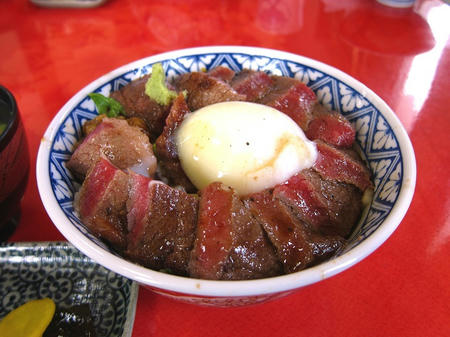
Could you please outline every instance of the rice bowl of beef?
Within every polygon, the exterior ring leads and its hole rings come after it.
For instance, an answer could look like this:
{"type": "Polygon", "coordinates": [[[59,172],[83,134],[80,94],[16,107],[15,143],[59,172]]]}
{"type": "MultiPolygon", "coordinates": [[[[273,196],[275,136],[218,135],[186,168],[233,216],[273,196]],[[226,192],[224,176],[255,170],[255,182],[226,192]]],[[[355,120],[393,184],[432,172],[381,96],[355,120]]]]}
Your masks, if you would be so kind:
{"type": "MultiPolygon", "coordinates": [[[[148,57],[123,66],[99,78],[81,90],[64,105],[51,122],[41,142],[37,160],[37,183],[44,207],[57,228],[74,246],[104,267],[135,281],[155,292],[187,302],[217,306],[236,306],[260,302],[281,296],[344,271],[371,254],[394,232],[407,211],[414,192],[416,176],[416,166],[413,148],[406,132],[393,112],[382,99],[361,83],[337,69],[311,59],[280,51],[260,48],[229,46],[215,46],[180,50],[148,57]],[[178,276],[164,271],[166,265],[156,261],[152,270],[139,261],[141,250],[129,249],[127,258],[118,253],[124,245],[122,236],[110,237],[106,244],[81,217],[76,200],[83,199],[84,188],[80,194],[81,182],[74,170],[73,158],[78,142],[83,138],[83,124],[97,117],[97,110],[89,94],[95,92],[108,96],[126,86],[148,76],[156,62],[162,64],[169,82],[190,73],[226,68],[237,74],[245,72],[263,72],[279,78],[292,78],[311,90],[316,100],[323,106],[338,113],[335,118],[340,124],[342,115],[354,130],[352,148],[361,158],[356,165],[363,162],[371,177],[370,183],[360,169],[364,178],[353,183],[363,192],[369,185],[372,192],[354,225],[341,229],[346,242],[328,240],[328,247],[334,246],[334,252],[325,259],[318,258],[301,269],[284,264],[284,273],[272,268],[271,272],[249,279],[234,279],[221,270],[222,279],[218,280],[203,276],[197,265],[187,262],[193,272],[188,275],[181,267],[178,276]]],[[[123,173],[111,168],[104,161],[97,169],[116,177],[118,189],[122,190],[123,173]]],[[[164,184],[153,184],[152,195],[163,192],[179,199],[180,194],[164,184]]],[[[187,234],[182,234],[180,246],[190,245],[189,251],[178,254],[172,260],[183,260],[195,250],[192,246],[195,238],[186,243],[187,234]]],[[[165,126],[156,121],[149,136],[156,149],[158,145],[157,139],[165,126]]],[[[319,152],[335,154],[334,148],[318,140],[319,152]]],[[[252,90],[253,100],[263,101],[269,96],[252,90]]],[[[311,127],[306,134],[311,138],[322,131],[320,124],[315,130],[311,127]]],[[[136,173],[129,173],[137,187],[142,179],[136,173]]],[[[308,171],[301,179],[318,180],[316,176],[308,171]]],[[[197,219],[196,211],[189,213],[183,205],[182,213],[197,219]]],[[[151,153],[151,143],[142,147],[141,153],[151,153]]],[[[96,169],[80,167],[83,175],[96,169]]],[[[214,74],[226,82],[227,73],[214,74]]],[[[256,203],[255,199],[242,199],[244,204],[256,203]]],[[[212,196],[218,194],[216,189],[203,192],[212,196]]],[[[239,77],[234,83],[239,87],[243,81],[239,77]]],[[[198,101],[188,102],[194,109],[198,101]]],[[[122,122],[107,121],[111,126],[122,122]]],[[[189,202],[196,204],[195,198],[188,198],[189,202]]],[[[127,135],[132,131],[121,127],[127,135]]],[[[149,165],[155,165],[147,155],[149,165]]],[[[349,156],[343,162],[353,162],[349,156]]],[[[164,120],[169,112],[162,112],[164,120]]],[[[135,206],[139,195],[135,193],[135,206]]]]}

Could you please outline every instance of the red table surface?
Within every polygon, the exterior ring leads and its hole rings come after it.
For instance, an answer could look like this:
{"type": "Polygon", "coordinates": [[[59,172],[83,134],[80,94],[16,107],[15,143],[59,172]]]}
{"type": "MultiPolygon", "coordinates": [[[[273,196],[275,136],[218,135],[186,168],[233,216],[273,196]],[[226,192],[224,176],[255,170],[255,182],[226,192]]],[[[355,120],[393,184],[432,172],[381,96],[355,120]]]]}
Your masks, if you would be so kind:
{"type": "Polygon", "coordinates": [[[324,0],[320,1],[282,0],[259,1],[247,0],[164,0],[111,0],[101,7],[90,9],[54,9],[40,8],[25,0],[1,0],[0,5],[0,83],[9,88],[17,99],[29,142],[31,166],[30,178],[22,205],[22,219],[11,241],[42,241],[65,240],[46,214],[39,197],[35,179],[35,162],[41,138],[47,126],[64,103],[91,81],[117,67],[143,57],[180,48],[210,45],[242,45],[268,47],[307,56],[338,68],[364,83],[389,104],[404,125],[414,146],[417,163],[417,185],[411,207],[399,227],[383,246],[363,261],[345,272],[276,301],[248,307],[226,309],[194,306],[167,299],[141,288],[138,299],[133,336],[450,336],[450,157],[449,152],[450,108],[450,6],[438,0],[417,1],[413,9],[402,10],[385,7],[371,0],[324,0]]]}

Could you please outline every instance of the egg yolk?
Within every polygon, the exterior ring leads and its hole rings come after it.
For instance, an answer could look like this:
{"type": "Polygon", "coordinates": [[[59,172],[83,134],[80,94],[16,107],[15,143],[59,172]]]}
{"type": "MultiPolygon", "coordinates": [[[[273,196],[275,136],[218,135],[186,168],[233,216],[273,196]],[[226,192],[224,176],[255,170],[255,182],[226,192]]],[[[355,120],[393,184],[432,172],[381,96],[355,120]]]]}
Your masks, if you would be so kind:
{"type": "Polygon", "coordinates": [[[235,189],[239,195],[243,195],[258,192],[284,182],[303,169],[311,167],[315,162],[317,155],[315,143],[308,140],[301,129],[290,117],[275,109],[264,105],[247,102],[224,102],[207,106],[187,115],[178,130],[175,137],[178,153],[183,170],[195,186],[199,189],[206,187],[210,183],[219,181],[235,189]]]}

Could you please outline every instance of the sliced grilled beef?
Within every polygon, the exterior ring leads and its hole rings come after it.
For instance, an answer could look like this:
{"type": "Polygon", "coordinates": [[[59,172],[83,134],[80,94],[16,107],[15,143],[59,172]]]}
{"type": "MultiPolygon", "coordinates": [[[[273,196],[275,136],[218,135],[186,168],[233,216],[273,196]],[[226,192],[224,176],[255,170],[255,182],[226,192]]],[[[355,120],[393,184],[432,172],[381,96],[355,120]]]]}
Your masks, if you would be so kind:
{"type": "Polygon", "coordinates": [[[309,225],[313,230],[318,230],[330,220],[326,201],[315,184],[312,183],[310,177],[306,174],[307,170],[303,170],[289,179],[289,180],[282,184],[275,186],[273,193],[274,197],[278,198],[291,207],[298,218],[309,225]]]}
{"type": "Polygon", "coordinates": [[[184,118],[190,111],[182,94],[180,94],[175,100],[172,105],[171,110],[166,120],[166,124],[162,133],[157,139],[156,142],[155,153],[158,159],[159,169],[164,177],[168,179],[171,185],[179,185],[184,187],[186,191],[195,193],[196,189],[184,172],[179,161],[178,152],[175,139],[175,132],[182,122],[184,118]]]}
{"type": "Polygon", "coordinates": [[[329,222],[324,224],[319,228],[322,233],[333,235],[336,234],[346,238],[350,235],[361,215],[362,211],[362,192],[354,185],[331,180],[324,179],[313,170],[309,170],[304,174],[309,176],[310,181],[316,186],[316,190],[320,191],[326,202],[329,216],[329,222]]]}
{"type": "Polygon", "coordinates": [[[208,75],[218,79],[226,83],[230,83],[230,82],[233,78],[235,74],[236,73],[232,70],[226,67],[222,66],[218,66],[208,71],[208,75]]]}
{"type": "Polygon", "coordinates": [[[104,155],[116,166],[121,169],[130,169],[138,173],[150,176],[156,171],[156,158],[153,154],[152,147],[146,134],[138,127],[131,126],[124,120],[112,118],[104,118],[100,124],[89,134],[75,150],[66,166],[78,177],[82,179],[93,165],[104,155]]]}
{"type": "Polygon", "coordinates": [[[208,279],[221,279],[223,273],[223,269],[232,248],[232,220],[230,215],[233,202],[233,196],[232,191],[220,184],[209,184],[202,192],[199,205],[199,214],[198,218],[196,238],[190,261],[189,270],[192,277],[208,279]]]}
{"type": "Polygon", "coordinates": [[[232,247],[223,271],[222,279],[240,280],[245,279],[255,279],[274,276],[282,274],[282,266],[277,257],[274,249],[261,227],[259,223],[252,215],[248,208],[246,208],[238,196],[233,194],[233,206],[231,210],[232,224],[232,247]]]}
{"type": "Polygon", "coordinates": [[[226,279],[233,280],[262,278],[281,274],[281,266],[270,243],[265,236],[258,222],[254,219],[249,211],[243,204],[238,195],[230,188],[220,183],[212,183],[202,190],[199,209],[199,216],[197,228],[197,236],[191,256],[190,267],[190,276],[208,279],[226,279]]]}
{"type": "Polygon", "coordinates": [[[169,111],[170,106],[163,106],[151,99],[145,92],[145,85],[150,75],[146,75],[133,81],[116,91],[112,92],[110,96],[119,102],[123,106],[128,117],[139,117],[145,121],[150,135],[151,141],[154,141],[158,135],[162,132],[165,119],[169,111]]]}
{"type": "Polygon", "coordinates": [[[316,101],[316,96],[312,90],[303,83],[293,78],[281,76],[272,76],[273,85],[269,93],[256,102],[267,105],[279,110],[293,119],[303,130],[307,130],[308,124],[312,118],[312,111],[316,101]]]}
{"type": "Polygon", "coordinates": [[[302,270],[313,262],[313,247],[308,241],[308,233],[305,228],[278,199],[273,198],[271,191],[265,191],[251,195],[247,201],[249,207],[253,214],[262,225],[270,240],[276,249],[277,255],[283,266],[285,273],[290,273],[302,270]]]}
{"type": "Polygon", "coordinates": [[[194,111],[200,108],[211,104],[228,101],[241,101],[245,100],[245,96],[238,93],[228,84],[206,73],[198,72],[193,72],[189,73],[185,73],[178,78],[175,84],[179,91],[187,90],[187,103],[190,110],[194,111]]]}
{"type": "Polygon", "coordinates": [[[293,213],[313,230],[329,235],[339,235],[342,237],[348,237],[361,214],[362,209],[361,202],[362,194],[360,190],[352,185],[331,180],[324,179],[312,169],[302,171],[289,179],[286,183],[278,185],[274,189],[273,195],[291,208],[293,213]]]}
{"type": "Polygon", "coordinates": [[[127,224],[129,233],[127,238],[131,242],[135,242],[139,239],[137,237],[142,234],[147,215],[150,205],[150,200],[149,185],[152,180],[150,178],[130,172],[129,187],[129,194],[127,202],[127,224]]]}
{"type": "Polygon", "coordinates": [[[345,239],[338,235],[324,235],[317,233],[312,232],[310,237],[310,241],[313,249],[314,260],[313,265],[316,265],[330,258],[338,252],[338,251],[345,246],[345,239]]]}
{"type": "Polygon", "coordinates": [[[306,136],[312,140],[320,140],[337,147],[343,147],[347,148],[351,147],[355,139],[355,130],[348,120],[342,115],[336,112],[329,112],[324,107],[317,103],[313,111],[313,118],[310,122],[306,131],[306,136]]]}
{"type": "Polygon", "coordinates": [[[273,80],[269,75],[264,72],[260,71],[256,71],[244,69],[235,76],[232,81],[231,85],[238,93],[246,96],[246,100],[249,101],[254,102],[261,99],[263,97],[269,92],[273,84],[273,80]]]}
{"type": "Polygon", "coordinates": [[[128,237],[128,244],[125,254],[132,260],[143,265],[156,270],[167,269],[178,275],[187,275],[189,258],[195,237],[195,230],[197,217],[198,201],[197,196],[180,191],[160,182],[150,181],[144,177],[134,175],[130,187],[130,198],[127,204],[128,214],[128,223],[130,230],[128,237]]]}
{"type": "Polygon", "coordinates": [[[254,215],[262,225],[272,243],[276,249],[278,257],[282,264],[285,273],[290,273],[295,272],[316,264],[333,255],[344,243],[344,239],[337,235],[325,235],[314,231],[306,225],[297,217],[293,214],[292,210],[283,203],[280,199],[275,197],[269,189],[262,192],[253,194],[246,199],[246,203],[254,215]]]}
{"type": "Polygon", "coordinates": [[[362,191],[373,186],[370,177],[370,173],[368,169],[361,160],[355,159],[355,157],[344,151],[335,148],[320,141],[316,141],[318,153],[318,156],[313,166],[314,169],[321,175],[323,179],[330,180],[352,184],[359,188],[362,191]]]}
{"type": "Polygon", "coordinates": [[[106,241],[116,249],[121,250],[125,248],[126,244],[127,223],[126,218],[126,203],[128,196],[128,175],[115,167],[106,159],[102,157],[91,169],[83,183],[75,201],[75,208],[79,214],[81,220],[95,236],[106,241]]]}

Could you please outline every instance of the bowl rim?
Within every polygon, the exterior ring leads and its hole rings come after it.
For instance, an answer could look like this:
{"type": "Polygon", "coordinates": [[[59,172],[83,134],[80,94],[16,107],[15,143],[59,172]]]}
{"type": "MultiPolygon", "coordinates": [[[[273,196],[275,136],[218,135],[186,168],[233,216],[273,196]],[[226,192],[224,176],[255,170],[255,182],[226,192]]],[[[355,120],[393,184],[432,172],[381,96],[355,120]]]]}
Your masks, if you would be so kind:
{"type": "Polygon", "coordinates": [[[279,50],[257,47],[239,46],[210,46],[181,49],[162,53],[142,58],[119,67],[94,80],[79,91],[62,107],[54,117],[46,130],[39,147],[36,165],[36,176],[39,193],[44,206],[51,220],[61,233],[78,249],[93,260],[114,272],[150,287],[192,296],[221,297],[242,297],[264,295],[289,291],[326,279],[347,269],[365,258],[377,249],[396,229],[405,215],[413,197],[416,180],[416,162],[413,148],[407,133],[397,116],[381,98],[359,81],[338,69],[316,60],[303,56],[279,50]],[[229,281],[219,281],[190,278],[167,274],[142,267],[113,254],[94,244],[71,223],[61,209],[51,188],[49,172],[49,155],[51,146],[59,126],[74,106],[102,84],[132,69],[139,68],[145,65],[174,58],[207,53],[243,53],[276,58],[308,65],[337,78],[354,89],[374,105],[388,122],[397,138],[403,158],[403,181],[398,198],[389,214],[378,228],[360,244],[342,255],[310,268],[295,273],[268,278],[253,280],[229,281]]]}

